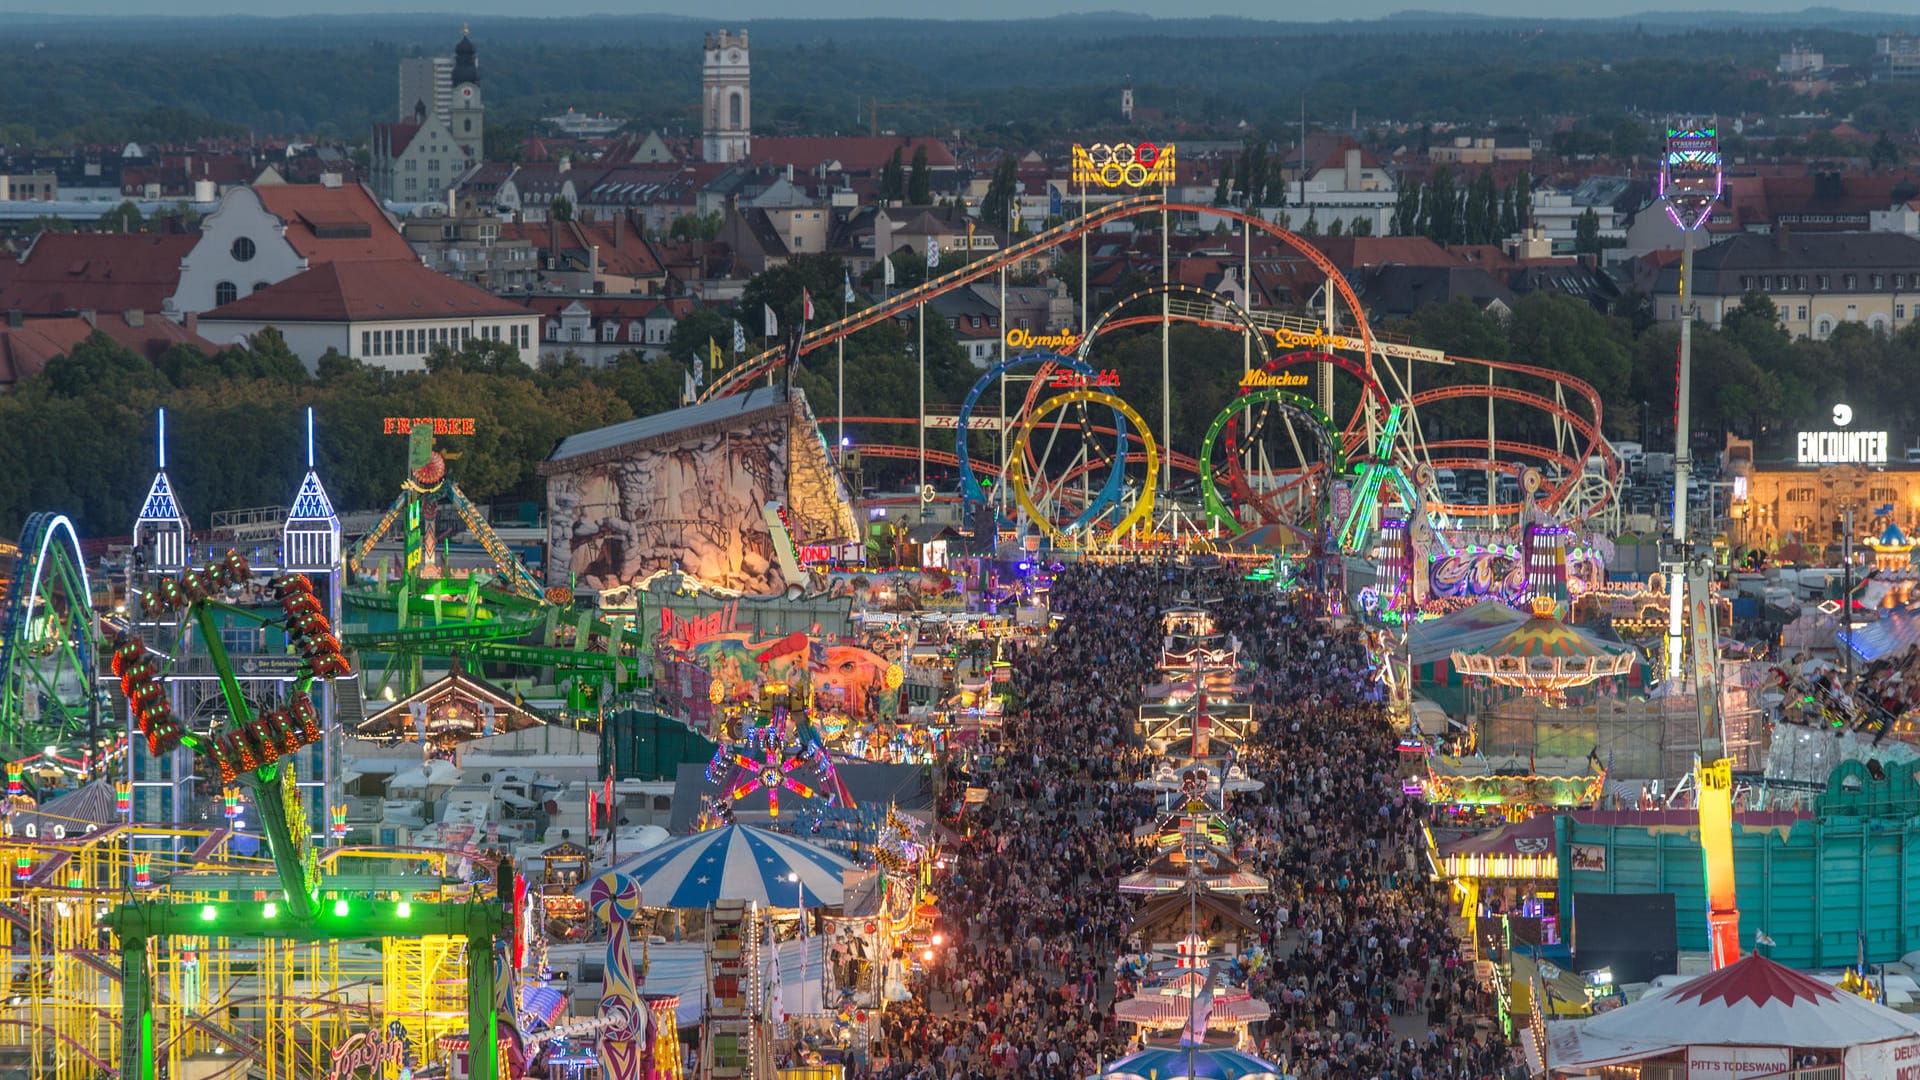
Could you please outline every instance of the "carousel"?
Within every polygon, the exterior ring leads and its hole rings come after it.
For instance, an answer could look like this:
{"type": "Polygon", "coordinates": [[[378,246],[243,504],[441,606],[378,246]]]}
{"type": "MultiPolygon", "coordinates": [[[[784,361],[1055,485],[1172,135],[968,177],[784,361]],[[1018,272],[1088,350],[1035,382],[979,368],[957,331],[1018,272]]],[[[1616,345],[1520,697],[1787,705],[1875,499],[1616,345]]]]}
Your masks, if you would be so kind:
{"type": "Polygon", "coordinates": [[[1566,691],[1631,672],[1637,656],[1628,645],[1593,640],[1557,618],[1557,601],[1542,595],[1532,601],[1533,616],[1486,649],[1455,651],[1450,658],[1456,670],[1555,704],[1562,702],[1566,691]]]}

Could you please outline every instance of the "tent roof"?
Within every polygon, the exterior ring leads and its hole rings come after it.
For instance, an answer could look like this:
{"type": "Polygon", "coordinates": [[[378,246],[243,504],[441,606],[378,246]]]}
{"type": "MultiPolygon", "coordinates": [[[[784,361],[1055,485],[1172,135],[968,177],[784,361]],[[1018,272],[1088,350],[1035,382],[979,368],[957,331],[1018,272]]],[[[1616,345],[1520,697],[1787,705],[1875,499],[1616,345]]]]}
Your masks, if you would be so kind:
{"type": "MultiPolygon", "coordinates": [[[[830,851],[793,837],[737,823],[670,841],[621,863],[613,870],[636,879],[647,907],[706,908],[719,899],[754,901],[767,907],[790,908],[797,902],[807,907],[838,907],[844,900],[843,873],[855,865],[830,851]],[[798,874],[798,884],[787,880],[788,874],[798,874]]],[[[575,890],[575,895],[586,899],[592,881],[575,890]]]]}
{"type": "Polygon", "coordinates": [[[1528,617],[1507,603],[1497,600],[1485,600],[1472,606],[1431,621],[1415,623],[1409,630],[1409,656],[1411,664],[1418,665],[1447,660],[1455,650],[1472,651],[1495,644],[1526,621],[1528,617]]]}
{"type": "Polygon", "coordinates": [[[1597,1064],[1651,1056],[1689,1045],[1752,1046],[1835,1049],[1875,1043],[1920,1035],[1920,1018],[1897,1012],[1753,953],[1734,964],[1643,998],[1631,1005],[1588,1019],[1549,1024],[1549,1062],[1556,1067],[1597,1064]]]}

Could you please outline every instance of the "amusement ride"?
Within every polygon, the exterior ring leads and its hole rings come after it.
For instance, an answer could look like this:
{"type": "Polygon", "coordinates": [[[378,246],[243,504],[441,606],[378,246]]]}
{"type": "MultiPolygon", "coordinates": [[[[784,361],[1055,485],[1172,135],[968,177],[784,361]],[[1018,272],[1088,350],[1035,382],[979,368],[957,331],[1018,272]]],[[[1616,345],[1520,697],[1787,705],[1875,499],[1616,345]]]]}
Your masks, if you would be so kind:
{"type": "MultiPolygon", "coordinates": [[[[32,1077],[179,1077],[207,1054],[247,1060],[256,1076],[309,1077],[376,1062],[406,1074],[457,1051],[461,1076],[520,1075],[532,1055],[564,1056],[569,1040],[594,1039],[615,1080],[680,1061],[638,973],[622,970],[595,1019],[561,1029],[530,1006],[548,923],[509,860],[478,837],[435,849],[348,843],[339,808],[345,738],[414,743],[428,756],[519,725],[598,723],[608,704],[646,690],[647,634],[641,619],[580,604],[570,583],[535,575],[460,489],[429,425],[411,429],[403,487],[379,521],[350,547],[315,467],[310,415],[306,471],[278,537],[245,550],[192,529],[169,474],[161,414],[158,469],[135,520],[126,594],[115,598],[89,577],[82,539],[61,515],[36,513],[0,558],[0,719],[13,805],[0,847],[0,943],[15,959],[0,971],[0,1056],[17,1050],[32,1077]],[[450,521],[479,540],[484,566],[456,568],[444,533],[450,521]],[[226,825],[205,828],[193,813],[220,789],[226,825]]],[[[1008,356],[986,369],[959,404],[954,454],[866,442],[860,453],[953,465],[965,519],[1031,532],[1062,557],[1278,537],[1271,549],[1327,560],[1370,557],[1384,570],[1371,602],[1409,618],[1495,594],[1512,601],[1597,587],[1588,530],[1615,511],[1621,465],[1601,436],[1602,402],[1592,386],[1544,367],[1447,355],[1373,330],[1348,282],[1315,246],[1253,213],[1132,194],[803,335],[802,356],[1116,223],[1203,213],[1274,241],[1323,276],[1318,312],[1253,310],[1221,291],[1172,283],[1144,287],[1091,314],[1067,345],[1008,356]],[[1101,346],[1121,329],[1177,323],[1240,335],[1246,359],[1238,394],[1214,416],[1199,447],[1180,447],[1101,373],[1101,346]],[[974,414],[1012,371],[1032,376],[998,431],[1002,457],[986,457],[974,414]],[[1487,404],[1485,435],[1425,436],[1421,410],[1460,400],[1487,404]],[[1490,481],[1485,503],[1449,501],[1435,481],[1440,469],[1514,476],[1521,493],[1508,498],[1490,481]],[[1494,404],[1544,416],[1550,444],[1503,437],[1492,425],[1494,404]],[[1188,507],[1171,506],[1176,473],[1198,494],[1188,507]]],[[[1263,884],[1238,871],[1228,801],[1255,783],[1221,752],[1247,736],[1253,714],[1232,681],[1233,647],[1207,626],[1169,628],[1182,647],[1165,658],[1166,692],[1140,720],[1168,760],[1148,784],[1168,803],[1153,879],[1136,883],[1159,903],[1236,905],[1263,884]]],[[[763,797],[772,816],[872,813],[870,845],[902,883],[885,891],[879,934],[915,934],[935,916],[924,895],[934,849],[890,813],[855,806],[808,688],[730,688],[713,683],[723,723],[706,778],[725,792],[703,822],[726,828],[742,799],[763,797]]],[[[1138,963],[1129,1018],[1158,1031],[1203,987],[1263,961],[1242,942],[1195,940],[1166,906],[1163,938],[1138,963]]],[[[617,873],[550,903],[622,927],[648,897],[617,873]]],[[[742,393],[790,359],[784,348],[754,356],[715,377],[703,400],[742,393]]],[[[1240,1045],[1256,1008],[1224,990],[1225,1046],[1240,1045]]],[[[844,417],[834,423],[923,425],[923,417],[844,417]]],[[[746,941],[769,931],[745,915],[746,941]]]]}

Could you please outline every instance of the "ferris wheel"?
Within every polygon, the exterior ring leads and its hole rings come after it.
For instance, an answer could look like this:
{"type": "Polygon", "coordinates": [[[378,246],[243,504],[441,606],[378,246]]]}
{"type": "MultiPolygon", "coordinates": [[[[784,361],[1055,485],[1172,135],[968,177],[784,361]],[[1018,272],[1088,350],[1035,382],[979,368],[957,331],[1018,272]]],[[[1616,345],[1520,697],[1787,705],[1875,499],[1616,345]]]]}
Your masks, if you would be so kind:
{"type": "Polygon", "coordinates": [[[62,514],[36,513],[28,517],[6,581],[0,612],[0,751],[10,760],[37,754],[47,755],[47,763],[85,772],[100,749],[95,742],[103,737],[101,705],[96,679],[97,627],[85,565],[73,524],[62,514]]]}

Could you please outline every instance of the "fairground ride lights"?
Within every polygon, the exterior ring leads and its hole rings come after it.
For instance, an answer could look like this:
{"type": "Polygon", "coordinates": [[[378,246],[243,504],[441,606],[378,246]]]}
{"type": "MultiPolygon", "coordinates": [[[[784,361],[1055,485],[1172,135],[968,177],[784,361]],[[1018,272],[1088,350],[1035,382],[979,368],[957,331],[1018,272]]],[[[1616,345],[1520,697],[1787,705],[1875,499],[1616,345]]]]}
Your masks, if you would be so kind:
{"type": "Polygon", "coordinates": [[[1172,184],[1176,178],[1174,145],[1162,146],[1150,143],[1130,144],[1122,143],[1072,147],[1072,181],[1078,187],[1133,188],[1172,184]]]}
{"type": "Polygon", "coordinates": [[[1797,438],[1797,459],[1799,464],[1886,464],[1888,459],[1888,433],[1884,431],[1830,431],[1826,432],[1800,432],[1797,438]]]}

